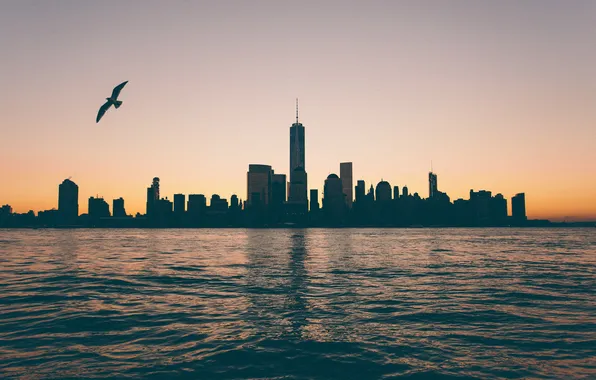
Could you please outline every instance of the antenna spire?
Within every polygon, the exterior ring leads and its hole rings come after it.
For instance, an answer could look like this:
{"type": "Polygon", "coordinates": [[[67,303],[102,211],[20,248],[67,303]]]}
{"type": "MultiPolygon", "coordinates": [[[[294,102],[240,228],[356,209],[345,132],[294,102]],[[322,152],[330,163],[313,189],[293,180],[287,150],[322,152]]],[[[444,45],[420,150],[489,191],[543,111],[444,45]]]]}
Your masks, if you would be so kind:
{"type": "Polygon", "coordinates": [[[299,122],[298,113],[298,98],[296,98],[296,124],[300,123],[299,122]]]}

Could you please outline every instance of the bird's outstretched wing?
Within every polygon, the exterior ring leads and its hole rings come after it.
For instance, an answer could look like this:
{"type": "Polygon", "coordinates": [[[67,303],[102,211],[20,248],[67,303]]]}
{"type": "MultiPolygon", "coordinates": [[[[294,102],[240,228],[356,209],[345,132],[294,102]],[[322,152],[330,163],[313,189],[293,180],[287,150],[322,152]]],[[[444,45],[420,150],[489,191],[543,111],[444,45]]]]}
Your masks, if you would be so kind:
{"type": "Polygon", "coordinates": [[[124,86],[129,82],[127,81],[124,82],[114,88],[112,94],[112,99],[117,99],[117,96],[118,98],[120,92],[124,86]]]}
{"type": "Polygon", "coordinates": [[[107,101],[107,102],[103,104],[99,110],[98,115],[97,113],[96,123],[100,122],[99,121],[105,113],[110,107],[111,105],[109,101],[107,101]]]}

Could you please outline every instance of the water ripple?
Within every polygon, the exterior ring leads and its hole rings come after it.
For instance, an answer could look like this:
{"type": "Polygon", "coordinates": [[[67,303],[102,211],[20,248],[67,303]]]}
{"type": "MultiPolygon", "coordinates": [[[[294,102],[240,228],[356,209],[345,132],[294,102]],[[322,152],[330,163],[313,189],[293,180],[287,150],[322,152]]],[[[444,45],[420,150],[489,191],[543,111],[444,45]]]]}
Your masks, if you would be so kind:
{"type": "Polygon", "coordinates": [[[91,377],[144,378],[391,379],[596,378],[596,235],[592,229],[447,229],[381,230],[361,229],[257,230],[0,230],[0,377],[71,378],[91,377]]]}

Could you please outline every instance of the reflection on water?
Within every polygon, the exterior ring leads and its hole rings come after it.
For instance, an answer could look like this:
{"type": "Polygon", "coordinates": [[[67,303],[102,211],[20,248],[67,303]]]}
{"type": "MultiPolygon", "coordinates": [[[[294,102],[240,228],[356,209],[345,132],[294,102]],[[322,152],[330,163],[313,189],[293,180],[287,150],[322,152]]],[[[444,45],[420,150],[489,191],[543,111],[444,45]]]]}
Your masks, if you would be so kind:
{"type": "Polygon", "coordinates": [[[595,377],[596,335],[596,239],[593,229],[426,229],[402,230],[344,229],[264,230],[173,230],[0,230],[0,376],[78,377],[83,376],[225,378],[373,378],[415,375],[423,377],[505,378],[518,377],[551,378],[595,377]]]}

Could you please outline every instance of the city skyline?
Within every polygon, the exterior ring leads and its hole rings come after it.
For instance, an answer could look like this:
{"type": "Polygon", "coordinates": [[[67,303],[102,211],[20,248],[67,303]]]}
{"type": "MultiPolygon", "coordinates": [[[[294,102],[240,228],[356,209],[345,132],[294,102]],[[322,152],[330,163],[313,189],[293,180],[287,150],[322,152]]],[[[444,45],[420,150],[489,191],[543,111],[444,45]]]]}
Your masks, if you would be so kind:
{"type": "Polygon", "coordinates": [[[246,196],[244,201],[234,193],[229,200],[213,193],[208,204],[206,194],[188,194],[188,203],[184,193],[175,193],[171,200],[161,192],[160,178],[155,176],[146,191],[145,213],[126,214],[124,198],[113,199],[113,212],[103,196],[88,197],[88,212],[79,215],[79,187],[71,178],[65,179],[58,187],[58,209],[42,210],[36,214],[32,210],[27,213],[14,213],[11,205],[7,204],[0,207],[0,227],[228,227],[392,227],[448,227],[483,226],[488,227],[553,225],[544,220],[527,220],[525,193],[517,193],[511,200],[510,215],[507,200],[500,192],[493,196],[490,190],[469,191],[469,199],[458,198],[452,202],[448,194],[438,189],[438,175],[431,170],[428,174],[428,191],[427,198],[415,191],[410,192],[407,186],[393,185],[382,179],[375,186],[372,182],[367,193],[365,181],[361,179],[353,187],[353,162],[339,162],[339,175],[330,173],[325,180],[321,206],[318,200],[318,189],[310,189],[310,200],[308,194],[306,166],[306,128],[299,121],[298,99],[296,99],[296,119],[289,129],[289,182],[285,174],[276,173],[270,164],[249,164],[246,176],[246,196]]]}
{"type": "MultiPolygon", "coordinates": [[[[0,3],[0,48],[7,53],[0,81],[7,90],[0,93],[0,126],[4,142],[0,155],[0,204],[10,204],[17,213],[58,207],[57,183],[70,176],[79,187],[80,200],[99,194],[108,200],[124,198],[127,213],[145,212],[146,181],[158,175],[164,184],[160,192],[171,198],[176,193],[243,197],[248,163],[265,163],[289,179],[287,126],[292,123],[295,97],[300,99],[300,120],[307,128],[307,191],[317,189],[321,201],[325,180],[331,172],[340,176],[338,163],[353,162],[353,182],[363,178],[369,186],[383,180],[426,196],[430,161],[441,178],[439,188],[454,199],[467,198],[470,189],[490,189],[510,199],[519,192],[526,192],[528,218],[559,220],[596,220],[596,154],[591,147],[596,139],[596,49],[590,38],[596,34],[594,2],[455,3],[423,2],[419,4],[339,2],[288,4],[263,1],[248,5],[244,3],[172,2],[82,3],[64,0],[50,4],[24,1],[0,3]],[[96,125],[97,106],[112,87],[123,80],[130,80],[121,96],[123,106],[96,125]]],[[[79,203],[79,213],[87,212],[87,202],[79,203]]]]}
{"type": "MultiPolygon", "coordinates": [[[[210,196],[229,198],[235,197],[250,204],[250,178],[251,168],[255,167],[256,173],[270,171],[269,178],[269,185],[271,185],[274,177],[282,178],[286,186],[284,196],[284,202],[292,203],[290,197],[292,186],[291,177],[283,173],[274,173],[274,166],[263,163],[248,164],[249,170],[246,185],[247,189],[244,199],[240,192],[233,192],[229,194],[189,192],[188,193],[176,191],[167,195],[160,192],[160,177],[154,177],[151,186],[147,188],[147,195],[144,208],[137,210],[127,204],[126,208],[132,211],[125,214],[133,217],[135,214],[150,215],[150,205],[147,200],[151,197],[156,201],[162,199],[174,202],[177,196],[205,196],[204,204],[211,207],[210,196]]],[[[341,183],[342,190],[346,196],[345,202],[350,209],[352,202],[356,200],[353,179],[353,162],[338,162],[337,170],[329,170],[329,176],[322,180],[323,185],[318,187],[304,187],[307,198],[305,203],[310,212],[310,193],[313,189],[317,194],[324,194],[325,185],[330,176],[336,176],[341,183]],[[343,173],[346,178],[339,177],[343,173]],[[353,186],[346,185],[345,181],[353,186]]],[[[289,155],[290,159],[289,172],[293,168],[304,169],[306,157],[305,128],[299,121],[298,114],[298,99],[296,99],[296,121],[289,127],[290,144],[289,155]],[[301,133],[295,133],[298,128],[301,133]]],[[[397,184],[386,181],[382,176],[379,182],[363,180],[371,189],[382,183],[388,183],[391,187],[391,198],[395,198],[395,191],[400,194],[399,189],[405,189],[407,196],[415,194],[423,199],[433,198],[438,193],[443,194],[447,193],[439,191],[437,182],[438,174],[433,172],[432,164],[428,173],[427,193],[409,187],[405,184],[397,184]]],[[[543,219],[556,222],[561,221],[579,222],[586,221],[593,222],[596,217],[571,217],[539,218],[527,213],[527,205],[525,201],[525,192],[518,191],[506,198],[513,202],[508,207],[510,217],[513,213],[514,203],[517,196],[524,196],[523,209],[523,214],[532,219],[543,219]]],[[[124,197],[107,198],[97,192],[91,192],[89,198],[91,203],[105,201],[106,213],[115,216],[109,210],[110,199],[114,202],[124,202],[124,197]]],[[[35,210],[31,208],[23,211],[15,209],[11,204],[0,200],[0,204],[10,205],[13,212],[18,213],[58,210],[62,197],[60,190],[57,194],[57,207],[35,210]]],[[[58,186],[59,190],[64,186],[74,186],[78,197],[79,186],[68,177],[58,186]]],[[[79,215],[87,214],[89,210],[86,201],[76,205],[77,211],[82,210],[79,215]]],[[[458,199],[466,199],[464,195],[456,198],[452,198],[452,202],[458,199]]],[[[321,197],[318,207],[323,208],[321,197]]],[[[272,194],[264,194],[269,200],[272,194]]],[[[475,190],[469,189],[469,195],[475,190]]],[[[479,191],[487,191],[483,189],[475,189],[479,191]]],[[[365,188],[365,192],[369,190],[365,188]]]]}

